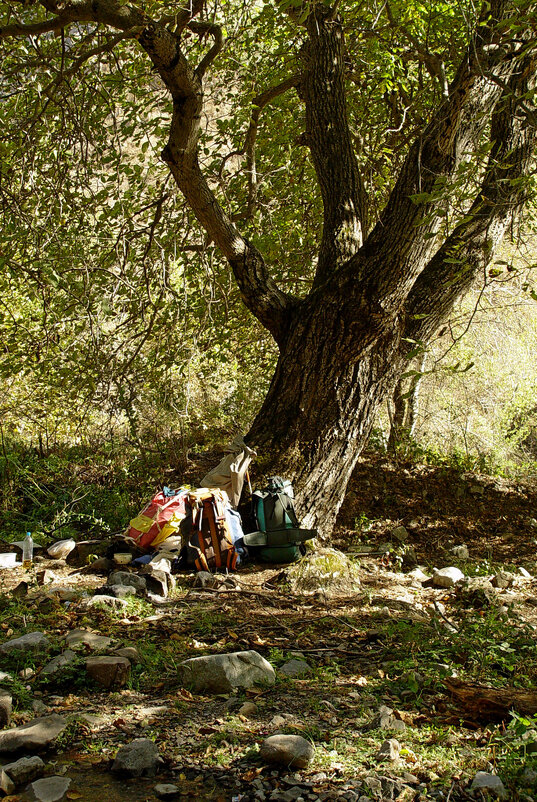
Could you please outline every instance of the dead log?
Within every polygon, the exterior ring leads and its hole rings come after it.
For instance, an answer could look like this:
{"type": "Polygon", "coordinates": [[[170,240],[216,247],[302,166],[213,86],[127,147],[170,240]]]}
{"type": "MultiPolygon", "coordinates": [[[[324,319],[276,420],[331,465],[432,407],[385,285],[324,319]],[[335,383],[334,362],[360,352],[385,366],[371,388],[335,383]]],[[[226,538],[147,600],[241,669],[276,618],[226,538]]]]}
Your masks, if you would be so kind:
{"type": "Polygon", "coordinates": [[[533,715],[537,713],[537,691],[508,687],[499,689],[475,683],[467,682],[452,678],[445,681],[446,688],[459,705],[464,709],[465,714],[469,714],[477,719],[496,720],[503,720],[509,717],[511,710],[526,715],[533,715]]]}

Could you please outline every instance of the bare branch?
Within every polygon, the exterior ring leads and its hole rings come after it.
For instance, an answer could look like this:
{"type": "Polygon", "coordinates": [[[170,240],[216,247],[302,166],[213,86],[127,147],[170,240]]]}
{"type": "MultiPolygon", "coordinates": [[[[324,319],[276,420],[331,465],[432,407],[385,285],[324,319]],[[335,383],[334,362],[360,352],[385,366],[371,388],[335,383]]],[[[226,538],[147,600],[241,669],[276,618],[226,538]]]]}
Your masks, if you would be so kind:
{"type": "Polygon", "coordinates": [[[214,39],[214,44],[202,59],[196,70],[196,74],[200,80],[204,77],[205,73],[222,49],[224,42],[222,30],[220,26],[215,24],[204,22],[194,21],[189,23],[187,27],[194,32],[203,35],[210,34],[214,39]]]}

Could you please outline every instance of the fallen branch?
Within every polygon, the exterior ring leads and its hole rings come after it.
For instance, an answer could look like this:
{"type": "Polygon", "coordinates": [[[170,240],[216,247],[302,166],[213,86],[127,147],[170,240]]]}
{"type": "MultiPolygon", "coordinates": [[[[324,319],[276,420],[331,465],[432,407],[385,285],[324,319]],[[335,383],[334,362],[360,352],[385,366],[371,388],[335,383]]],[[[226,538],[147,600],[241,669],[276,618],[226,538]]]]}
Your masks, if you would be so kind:
{"type": "Polygon", "coordinates": [[[524,714],[531,715],[537,714],[537,691],[519,689],[510,687],[498,689],[474,683],[466,682],[454,678],[445,680],[446,688],[465,711],[480,719],[504,719],[509,717],[511,710],[524,714]]]}

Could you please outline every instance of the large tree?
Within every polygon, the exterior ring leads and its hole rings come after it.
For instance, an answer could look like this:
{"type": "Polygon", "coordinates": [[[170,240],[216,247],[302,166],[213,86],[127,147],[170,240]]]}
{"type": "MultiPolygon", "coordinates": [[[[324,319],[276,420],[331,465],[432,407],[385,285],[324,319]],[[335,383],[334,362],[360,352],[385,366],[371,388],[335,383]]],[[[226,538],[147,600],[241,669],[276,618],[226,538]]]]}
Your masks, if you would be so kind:
{"type": "MultiPolygon", "coordinates": [[[[429,339],[449,313],[455,301],[489,265],[501,240],[530,196],[537,115],[535,100],[537,16],[531,0],[492,0],[473,13],[469,4],[461,24],[448,3],[444,22],[463,32],[454,50],[459,60],[447,65],[432,45],[431,23],[421,38],[412,19],[428,16],[421,4],[407,4],[412,13],[405,21],[405,6],[385,3],[377,12],[314,0],[283,2],[276,7],[300,39],[294,70],[255,97],[242,155],[246,163],[245,220],[253,214],[259,192],[255,151],[260,116],[267,105],[285,92],[296,92],[303,127],[295,140],[309,151],[322,204],[317,253],[303,272],[313,277],[306,293],[286,292],[240,217],[227,212],[215,181],[208,180],[200,156],[205,89],[216,79],[224,40],[218,7],[209,14],[204,0],[176,3],[124,3],[117,0],[15,0],[1,4],[5,12],[0,39],[11,42],[62,37],[62,66],[51,83],[58,86],[65,76],[127,40],[135,40],[160,77],[172,106],[168,139],[160,154],[196,219],[229,263],[245,305],[270,333],[278,346],[278,362],[267,394],[247,438],[271,459],[272,466],[295,478],[303,522],[329,534],[357,460],[369,436],[378,407],[393,390],[419,345],[429,339]],[[396,149],[385,141],[396,174],[380,188],[372,176],[375,167],[360,151],[360,140],[374,128],[376,101],[364,102],[356,88],[352,30],[373,41],[382,29],[385,45],[391,31],[398,31],[400,62],[423,67],[439,88],[420,109],[386,80],[379,94],[393,111],[392,139],[403,133],[396,149]]],[[[252,33],[248,46],[275,66],[282,53],[265,42],[266,30],[252,33]]],[[[270,261],[282,265],[292,256],[284,251],[270,261]]],[[[434,36],[450,40],[452,33],[445,28],[434,36]]],[[[204,152],[217,142],[205,137],[204,152]]]]}

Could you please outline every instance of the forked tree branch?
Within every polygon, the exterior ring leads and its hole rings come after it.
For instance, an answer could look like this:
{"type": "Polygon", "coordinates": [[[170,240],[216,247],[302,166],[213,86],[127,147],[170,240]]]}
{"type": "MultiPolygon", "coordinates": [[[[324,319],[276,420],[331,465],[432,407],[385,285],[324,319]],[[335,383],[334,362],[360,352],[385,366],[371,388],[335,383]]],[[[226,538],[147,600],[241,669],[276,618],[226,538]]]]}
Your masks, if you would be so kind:
{"type": "MultiPolygon", "coordinates": [[[[520,103],[520,97],[533,97],[537,86],[537,56],[527,57],[513,76],[505,90],[491,123],[491,151],[487,170],[482,183],[481,190],[471,209],[438,251],[418,279],[408,299],[407,336],[426,341],[446,318],[458,297],[469,289],[476,277],[486,269],[505,233],[528,198],[530,176],[536,151],[537,128],[534,119],[531,123],[520,103]]],[[[537,110],[533,99],[533,112],[537,110]]]]}

